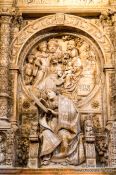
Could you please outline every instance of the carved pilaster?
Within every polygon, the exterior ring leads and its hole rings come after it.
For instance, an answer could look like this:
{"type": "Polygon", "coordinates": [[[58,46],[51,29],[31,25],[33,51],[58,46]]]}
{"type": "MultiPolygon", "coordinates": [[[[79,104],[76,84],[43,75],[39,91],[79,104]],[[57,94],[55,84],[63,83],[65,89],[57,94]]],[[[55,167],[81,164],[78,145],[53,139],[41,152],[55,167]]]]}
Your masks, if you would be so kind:
{"type": "Polygon", "coordinates": [[[10,27],[11,17],[9,16],[1,16],[1,43],[0,52],[1,56],[0,63],[0,118],[6,118],[4,119],[8,118],[8,96],[9,98],[8,89],[8,73],[9,67],[8,69],[9,63],[9,54],[10,38],[10,27]]]}
{"type": "MultiPolygon", "coordinates": [[[[116,118],[116,107],[115,109],[116,103],[116,59],[115,58],[113,64],[114,64],[114,73],[112,77],[112,99],[113,107],[112,114],[115,121],[116,118]]],[[[114,59],[115,57],[116,58],[116,11],[114,15],[112,18],[113,23],[113,27],[114,31],[113,29],[113,37],[114,35],[113,39],[114,51],[114,59]]]]}
{"type": "Polygon", "coordinates": [[[114,167],[116,167],[116,139],[115,141],[116,135],[116,123],[115,121],[112,125],[111,133],[110,134],[110,138],[109,151],[110,154],[109,159],[109,166],[114,167]]]}

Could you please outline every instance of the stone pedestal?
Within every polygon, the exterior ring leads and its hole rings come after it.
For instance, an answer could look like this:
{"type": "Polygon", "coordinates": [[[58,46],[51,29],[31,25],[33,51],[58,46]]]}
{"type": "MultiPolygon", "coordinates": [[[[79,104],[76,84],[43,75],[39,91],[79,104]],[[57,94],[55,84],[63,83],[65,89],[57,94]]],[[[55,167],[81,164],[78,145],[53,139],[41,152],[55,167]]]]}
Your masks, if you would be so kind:
{"type": "Polygon", "coordinates": [[[34,168],[34,169],[38,168],[39,164],[38,166],[39,163],[38,162],[39,159],[38,158],[39,154],[38,156],[39,149],[39,146],[37,137],[31,137],[30,140],[29,150],[29,154],[28,167],[30,168],[34,168]]]}

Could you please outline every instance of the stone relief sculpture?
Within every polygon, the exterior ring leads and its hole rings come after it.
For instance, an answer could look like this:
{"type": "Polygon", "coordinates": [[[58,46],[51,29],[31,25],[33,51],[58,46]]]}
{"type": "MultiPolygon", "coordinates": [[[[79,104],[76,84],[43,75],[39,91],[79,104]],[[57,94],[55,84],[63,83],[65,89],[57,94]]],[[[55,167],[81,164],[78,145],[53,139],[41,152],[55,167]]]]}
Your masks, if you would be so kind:
{"type": "Polygon", "coordinates": [[[63,39],[50,39],[48,42],[46,41],[41,42],[37,47],[37,50],[33,50],[27,57],[24,68],[24,78],[25,84],[30,85],[33,87],[41,89],[50,88],[48,87],[53,86],[65,93],[65,92],[70,94],[71,90],[74,96],[76,92],[79,96],[79,88],[81,88],[81,81],[80,77],[82,76],[92,82],[88,86],[88,93],[94,88],[97,72],[96,57],[95,52],[91,50],[90,46],[83,42],[83,45],[78,47],[75,40],[73,39],[68,40],[70,41],[63,41],[63,39]],[[47,83],[48,81],[52,81],[52,83],[48,85],[47,83]],[[80,87],[77,86],[80,85],[80,87]]]}
{"type": "MultiPolygon", "coordinates": [[[[39,130],[38,135],[40,142],[38,146],[38,158],[40,161],[41,166],[44,166],[57,163],[61,165],[80,165],[86,161],[84,134],[84,130],[82,129],[81,116],[78,108],[78,104],[82,101],[85,100],[88,95],[92,93],[96,85],[97,75],[98,77],[99,71],[97,65],[97,56],[92,46],[81,38],[69,35],[64,36],[60,36],[55,38],[51,38],[42,41],[37,44],[35,48],[33,48],[24,61],[23,68],[23,79],[24,85],[28,92],[34,100],[38,110],[38,126],[39,130]],[[86,84],[83,82],[86,81],[86,84]]],[[[90,147],[90,144],[88,148],[92,148],[94,151],[95,145],[93,141],[90,147]]],[[[92,137],[89,135],[85,138],[91,141],[92,137]]],[[[86,135],[93,131],[86,131],[86,135]]],[[[89,126],[89,119],[88,122],[88,129],[92,126],[89,126]]],[[[92,133],[94,140],[96,139],[93,133],[92,133]]],[[[29,144],[32,145],[32,142],[29,144]]],[[[37,151],[37,144],[36,149],[37,151]]]]}
{"type": "Polygon", "coordinates": [[[82,150],[83,145],[82,144],[84,143],[79,143],[80,141],[80,136],[81,132],[80,125],[80,121],[78,111],[76,110],[72,101],[66,97],[62,95],[58,95],[52,90],[47,89],[47,94],[48,102],[47,100],[48,110],[48,115],[44,117],[49,117],[47,123],[47,118],[42,117],[41,119],[40,117],[40,128],[42,125],[44,129],[41,134],[41,135],[43,142],[40,154],[40,156],[42,159],[43,163],[44,163],[46,159],[48,164],[48,160],[54,162],[68,162],[72,164],[76,165],[84,161],[84,151],[81,150],[81,153],[80,157],[78,157],[78,152],[81,147],[82,150]],[[50,112],[50,117],[49,115],[50,112]]]}

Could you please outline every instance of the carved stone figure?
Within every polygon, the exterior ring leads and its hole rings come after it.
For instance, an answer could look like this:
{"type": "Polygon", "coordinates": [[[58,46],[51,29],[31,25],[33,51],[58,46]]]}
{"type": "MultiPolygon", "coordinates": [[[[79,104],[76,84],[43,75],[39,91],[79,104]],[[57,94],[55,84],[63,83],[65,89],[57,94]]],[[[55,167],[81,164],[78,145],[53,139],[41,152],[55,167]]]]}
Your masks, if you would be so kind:
{"type": "Polygon", "coordinates": [[[47,43],[48,42],[44,41],[39,44],[37,53],[35,55],[36,58],[34,64],[36,67],[35,66],[35,71],[36,71],[38,72],[34,74],[37,74],[34,84],[34,86],[38,85],[38,84],[44,77],[48,72],[48,70],[50,62],[48,54],[46,53],[47,49],[47,43]]]}
{"type": "Polygon", "coordinates": [[[74,80],[72,79],[76,80],[78,76],[81,72],[82,65],[81,61],[79,57],[79,53],[77,52],[79,52],[76,47],[76,44],[74,40],[70,40],[69,42],[68,40],[67,47],[67,51],[69,55],[70,59],[70,60],[67,65],[65,73],[66,75],[66,81],[64,87],[66,88],[73,83],[71,80],[71,79],[74,80]]]}
{"type": "MultiPolygon", "coordinates": [[[[39,157],[41,161],[41,166],[49,165],[52,163],[67,164],[74,165],[78,165],[85,162],[85,149],[83,140],[84,136],[84,130],[81,129],[81,124],[80,115],[77,108],[78,100],[78,85],[82,80],[81,76],[89,79],[87,83],[91,83],[95,84],[93,77],[96,72],[96,67],[95,60],[96,62],[96,57],[89,44],[82,40],[82,44],[78,44],[79,38],[75,38],[71,36],[62,36],[59,38],[51,38],[45,41],[40,42],[36,48],[32,52],[33,56],[30,63],[25,62],[25,74],[26,74],[32,77],[32,79],[28,85],[31,85],[28,89],[38,108],[39,134],[38,136],[40,140],[40,148],[39,157]]],[[[87,131],[92,127],[88,124],[92,125],[89,119],[85,125],[86,130],[85,135],[86,141],[89,140],[89,143],[86,144],[86,150],[89,145],[89,149],[92,145],[93,152],[94,150],[94,143],[95,139],[94,134],[89,134],[94,131],[87,131]],[[90,139],[92,142],[90,146],[90,139]]],[[[35,145],[37,149],[37,144],[35,144],[35,145]]],[[[36,164],[37,162],[37,156],[36,158],[36,164]]],[[[30,144],[33,145],[33,143],[30,144]]]]}
{"type": "Polygon", "coordinates": [[[72,101],[66,97],[50,89],[46,89],[47,100],[48,98],[47,103],[46,103],[43,98],[42,103],[44,100],[44,104],[46,104],[47,112],[40,119],[40,127],[42,127],[43,128],[41,132],[42,145],[40,155],[42,162],[42,164],[47,164],[51,162],[57,162],[66,163],[66,162],[73,165],[77,165],[81,163],[85,160],[83,142],[79,140],[81,139],[80,133],[81,135],[80,123],[79,114],[72,101]],[[81,150],[81,152],[79,156],[78,155],[80,150],[81,150]]]}
{"type": "Polygon", "coordinates": [[[27,59],[28,61],[28,62],[25,66],[24,70],[25,74],[25,84],[28,85],[32,83],[33,79],[34,66],[33,65],[34,60],[34,56],[30,54],[27,59]]]}

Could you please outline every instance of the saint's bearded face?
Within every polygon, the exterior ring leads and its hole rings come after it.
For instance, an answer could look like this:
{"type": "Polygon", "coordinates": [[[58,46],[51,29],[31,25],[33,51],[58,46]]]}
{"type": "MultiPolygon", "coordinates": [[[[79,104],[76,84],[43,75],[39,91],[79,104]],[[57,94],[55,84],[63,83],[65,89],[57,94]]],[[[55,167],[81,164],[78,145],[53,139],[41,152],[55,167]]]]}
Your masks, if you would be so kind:
{"type": "Polygon", "coordinates": [[[47,93],[48,99],[52,100],[50,99],[55,99],[53,98],[57,95],[56,94],[55,92],[51,90],[47,90],[47,93]]]}

